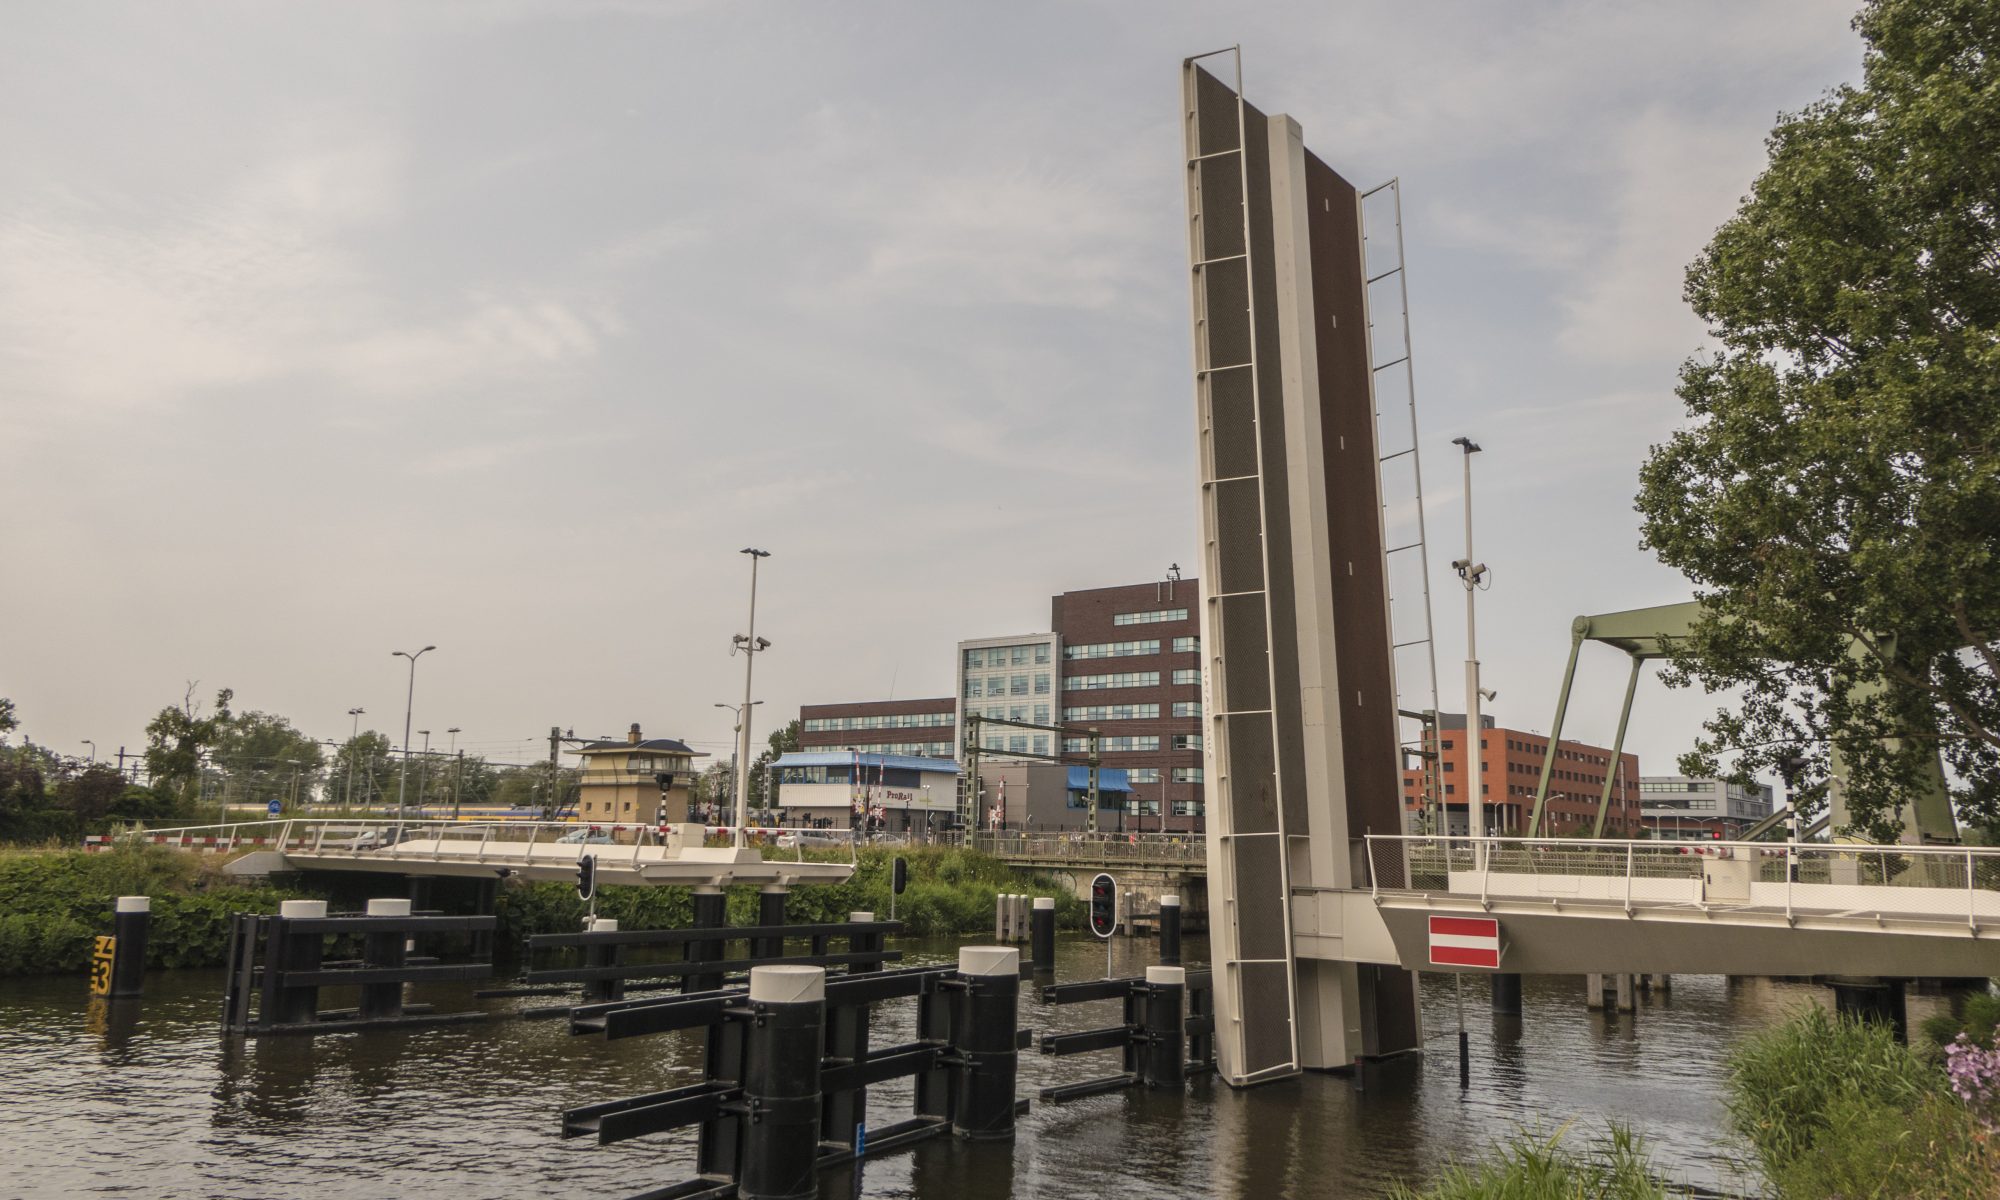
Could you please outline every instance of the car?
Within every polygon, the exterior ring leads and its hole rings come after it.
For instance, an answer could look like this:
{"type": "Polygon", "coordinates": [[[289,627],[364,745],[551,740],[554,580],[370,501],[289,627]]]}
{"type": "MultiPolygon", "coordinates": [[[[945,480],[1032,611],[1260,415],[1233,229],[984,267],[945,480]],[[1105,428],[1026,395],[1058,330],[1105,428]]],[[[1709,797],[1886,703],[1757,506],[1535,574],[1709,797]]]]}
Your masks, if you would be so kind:
{"type": "Polygon", "coordinates": [[[556,839],[558,844],[611,844],[613,839],[610,833],[594,828],[579,828],[565,833],[556,839]]]}

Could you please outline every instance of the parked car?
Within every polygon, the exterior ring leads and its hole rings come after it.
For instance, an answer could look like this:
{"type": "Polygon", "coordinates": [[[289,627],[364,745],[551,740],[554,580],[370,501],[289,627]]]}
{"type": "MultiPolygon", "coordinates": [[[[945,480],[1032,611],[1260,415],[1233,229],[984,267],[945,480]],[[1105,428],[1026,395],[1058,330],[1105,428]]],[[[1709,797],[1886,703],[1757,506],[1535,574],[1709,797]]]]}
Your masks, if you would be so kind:
{"type": "Polygon", "coordinates": [[[614,841],[610,833],[596,828],[579,828],[563,834],[555,840],[560,844],[609,844],[614,841]]]}

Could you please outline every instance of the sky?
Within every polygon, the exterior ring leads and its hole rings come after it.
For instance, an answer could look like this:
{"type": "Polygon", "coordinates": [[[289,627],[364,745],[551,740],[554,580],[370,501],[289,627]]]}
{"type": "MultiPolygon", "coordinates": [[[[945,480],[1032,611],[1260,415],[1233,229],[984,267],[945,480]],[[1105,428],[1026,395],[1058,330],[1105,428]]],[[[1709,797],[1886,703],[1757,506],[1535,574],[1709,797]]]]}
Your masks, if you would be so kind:
{"type": "MultiPolygon", "coordinates": [[[[1688,583],[1642,550],[1632,498],[1645,452],[1681,423],[1674,374],[1705,333],[1680,299],[1683,270],[1749,189],[1775,118],[1860,75],[1851,3],[1019,3],[1004,5],[567,0],[316,5],[105,3],[9,7],[0,56],[0,676],[30,738],[66,753],[136,751],[159,708],[221,687],[321,738],[345,738],[352,706],[400,742],[409,671],[391,651],[436,644],[416,670],[413,726],[501,762],[544,756],[552,724],[589,736],[642,728],[726,756],[744,677],[729,640],[747,625],[748,545],[769,550],[758,580],[757,738],[804,703],[949,695],[957,639],[1045,629],[1051,593],[1150,580],[1198,562],[1179,77],[1184,56],[1240,43],[1249,98],[1301,122],[1310,148],[1361,187],[1400,178],[1442,707],[1462,708],[1463,593],[1446,566],[1464,546],[1458,434],[1476,437],[1476,552],[1493,574],[1478,602],[1483,671],[1500,724],[1547,729],[1575,616],[1687,599],[1688,583]]],[[[1671,770],[1712,701],[1642,685],[1628,742],[1649,774],[1671,770]]],[[[1608,743],[1626,670],[1613,649],[1587,648],[1566,732],[1608,743]]]]}

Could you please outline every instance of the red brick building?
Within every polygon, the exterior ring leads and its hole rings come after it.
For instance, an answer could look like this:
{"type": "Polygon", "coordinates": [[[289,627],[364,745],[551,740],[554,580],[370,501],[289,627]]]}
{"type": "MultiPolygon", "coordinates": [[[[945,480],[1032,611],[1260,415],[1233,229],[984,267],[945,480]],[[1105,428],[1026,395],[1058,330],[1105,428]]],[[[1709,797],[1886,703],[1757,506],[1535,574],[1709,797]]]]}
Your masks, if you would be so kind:
{"type": "Polygon", "coordinates": [[[835,704],[802,705],[799,714],[801,723],[800,746],[801,751],[858,750],[862,752],[948,759],[954,756],[957,705],[952,697],[903,700],[869,701],[835,704]]]}
{"type": "MultiPolygon", "coordinates": [[[[1095,728],[1102,737],[1101,765],[1125,770],[1133,790],[1128,813],[1120,814],[1125,831],[1190,831],[1202,829],[1203,769],[1199,583],[1189,578],[1066,592],[1052,597],[1050,627],[1058,636],[1061,654],[1057,714],[1060,723],[1095,728]]],[[[1065,747],[1079,763],[1089,747],[1086,739],[1070,738],[1065,747]]]]}
{"type": "MultiPolygon", "coordinates": [[[[1590,836],[1605,779],[1610,774],[1613,788],[1603,835],[1609,838],[1642,837],[1639,763],[1636,754],[1624,754],[1615,762],[1607,748],[1564,739],[1558,743],[1541,836],[1590,836]]],[[[1522,836],[1531,817],[1548,736],[1490,725],[1482,733],[1482,792],[1489,834],[1522,836]]],[[[1467,829],[1468,741],[1464,714],[1440,714],[1439,778],[1452,831],[1467,829]]],[[[1423,811],[1421,771],[1407,768],[1403,773],[1404,809],[1414,828],[1423,811]]]]}

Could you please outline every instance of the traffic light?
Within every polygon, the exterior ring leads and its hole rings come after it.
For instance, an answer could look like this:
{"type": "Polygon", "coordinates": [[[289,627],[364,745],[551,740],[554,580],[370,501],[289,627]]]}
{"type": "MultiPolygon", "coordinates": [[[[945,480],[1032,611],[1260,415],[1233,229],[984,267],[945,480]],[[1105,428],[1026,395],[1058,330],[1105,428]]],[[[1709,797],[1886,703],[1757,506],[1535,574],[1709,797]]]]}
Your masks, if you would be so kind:
{"type": "Polygon", "coordinates": [[[595,855],[585,854],[578,859],[576,891],[580,900],[589,901],[594,894],[595,882],[595,855]]]}
{"type": "Polygon", "coordinates": [[[1710,829],[1710,840],[1721,840],[1722,836],[1720,829],[1710,829]]]}
{"type": "Polygon", "coordinates": [[[1090,900],[1090,925],[1092,933],[1101,938],[1109,939],[1118,928],[1117,891],[1115,880],[1108,874],[1099,873],[1092,881],[1090,900]]]}
{"type": "Polygon", "coordinates": [[[892,894],[901,895],[906,890],[908,879],[908,872],[906,860],[897,856],[892,863],[892,894]]]}

